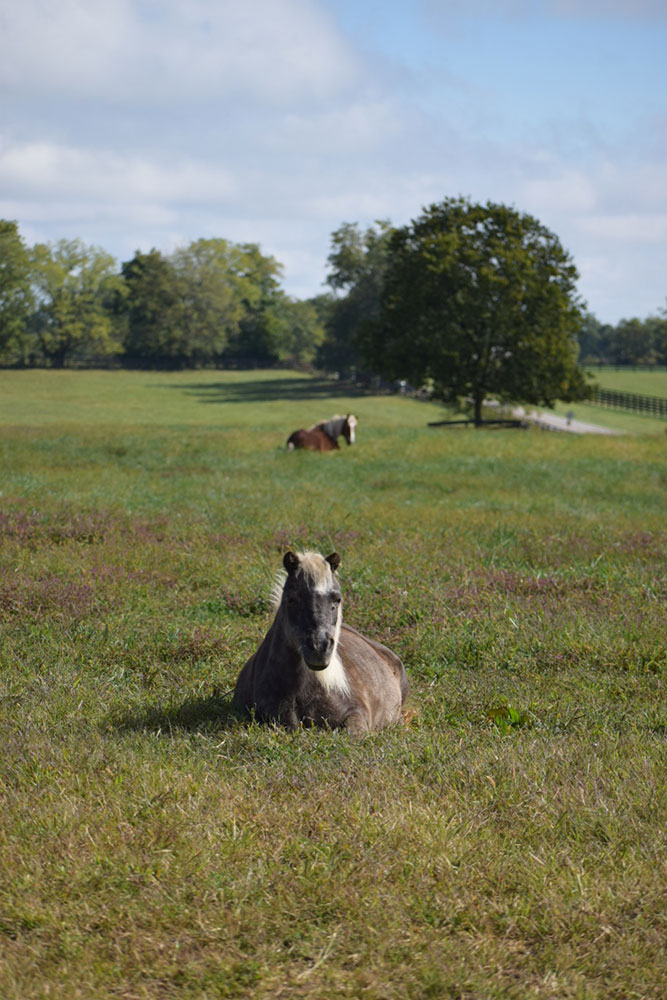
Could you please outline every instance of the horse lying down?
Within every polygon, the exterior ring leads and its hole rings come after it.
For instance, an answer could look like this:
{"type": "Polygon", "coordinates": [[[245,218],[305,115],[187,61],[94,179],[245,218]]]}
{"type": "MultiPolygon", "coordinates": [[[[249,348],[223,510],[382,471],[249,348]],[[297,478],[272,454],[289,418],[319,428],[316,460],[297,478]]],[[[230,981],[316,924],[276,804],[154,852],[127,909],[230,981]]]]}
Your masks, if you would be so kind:
{"type": "Polygon", "coordinates": [[[282,560],[287,576],[282,587],[274,620],[258,649],[245,664],[237,680],[233,700],[234,707],[264,722],[277,722],[290,728],[304,724],[335,728],[344,727],[353,733],[365,733],[399,721],[407,691],[406,672],[400,659],[385,646],[366,637],[342,622],[342,596],[335,573],[340,564],[340,557],[336,552],[325,558],[314,552],[295,553],[288,551],[282,560]]]}
{"type": "Polygon", "coordinates": [[[302,448],[315,451],[328,451],[339,450],[338,439],[342,436],[348,445],[354,444],[355,438],[355,429],[358,422],[356,417],[352,413],[345,416],[337,415],[308,429],[302,428],[292,432],[287,442],[287,449],[291,451],[298,448],[302,448]]]}

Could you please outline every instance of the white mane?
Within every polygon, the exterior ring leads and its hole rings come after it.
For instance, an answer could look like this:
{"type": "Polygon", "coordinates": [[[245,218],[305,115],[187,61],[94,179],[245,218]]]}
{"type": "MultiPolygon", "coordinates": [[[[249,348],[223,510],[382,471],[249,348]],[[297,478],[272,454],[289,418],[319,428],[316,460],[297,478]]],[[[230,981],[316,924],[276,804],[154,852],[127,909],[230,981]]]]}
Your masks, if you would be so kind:
{"type": "Polygon", "coordinates": [[[339,625],[334,647],[334,652],[328,665],[325,669],[313,672],[316,678],[328,692],[336,692],[347,695],[351,694],[348,681],[342,661],[336,649],[340,630],[340,625],[339,625]]]}

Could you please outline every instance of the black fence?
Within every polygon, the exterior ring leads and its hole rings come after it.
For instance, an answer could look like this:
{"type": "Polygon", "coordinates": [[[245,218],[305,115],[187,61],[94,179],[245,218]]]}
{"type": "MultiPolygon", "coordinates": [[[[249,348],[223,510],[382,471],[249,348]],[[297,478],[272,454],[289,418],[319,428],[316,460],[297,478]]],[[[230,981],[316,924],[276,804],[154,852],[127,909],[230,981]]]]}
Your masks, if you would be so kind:
{"type": "Polygon", "coordinates": [[[595,390],[591,403],[598,405],[628,411],[650,415],[658,418],[667,419],[667,399],[659,397],[601,388],[595,390]]]}

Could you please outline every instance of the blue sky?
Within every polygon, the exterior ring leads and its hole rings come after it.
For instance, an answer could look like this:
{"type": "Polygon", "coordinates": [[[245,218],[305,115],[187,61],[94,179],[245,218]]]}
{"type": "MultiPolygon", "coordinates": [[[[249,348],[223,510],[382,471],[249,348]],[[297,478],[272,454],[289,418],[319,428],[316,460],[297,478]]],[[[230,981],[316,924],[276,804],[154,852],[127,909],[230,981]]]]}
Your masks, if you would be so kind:
{"type": "Polygon", "coordinates": [[[573,256],[580,273],[579,290],[589,309],[605,322],[658,313],[667,298],[667,0],[313,0],[38,0],[0,0],[0,217],[16,220],[27,243],[76,237],[106,249],[121,262],[152,246],[167,252],[202,236],[255,242],[283,263],[285,290],[299,298],[322,291],[331,232],[345,221],[366,225],[381,217],[407,224],[426,205],[456,195],[510,204],[534,215],[557,234],[573,256]]]}

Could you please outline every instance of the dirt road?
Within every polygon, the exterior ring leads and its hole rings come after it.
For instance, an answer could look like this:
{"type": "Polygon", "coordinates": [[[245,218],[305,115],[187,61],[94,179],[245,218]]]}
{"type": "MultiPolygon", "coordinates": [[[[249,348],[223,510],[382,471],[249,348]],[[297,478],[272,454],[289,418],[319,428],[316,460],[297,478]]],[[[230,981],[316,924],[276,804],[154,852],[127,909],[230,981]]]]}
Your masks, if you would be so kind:
{"type": "Polygon", "coordinates": [[[575,419],[555,415],[550,413],[546,414],[533,411],[527,411],[522,407],[518,407],[513,412],[514,416],[531,421],[546,429],[562,431],[579,434],[621,435],[623,432],[598,425],[582,422],[575,419]]]}

